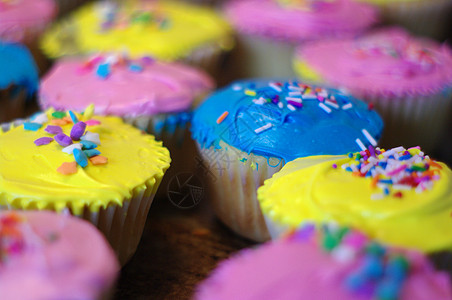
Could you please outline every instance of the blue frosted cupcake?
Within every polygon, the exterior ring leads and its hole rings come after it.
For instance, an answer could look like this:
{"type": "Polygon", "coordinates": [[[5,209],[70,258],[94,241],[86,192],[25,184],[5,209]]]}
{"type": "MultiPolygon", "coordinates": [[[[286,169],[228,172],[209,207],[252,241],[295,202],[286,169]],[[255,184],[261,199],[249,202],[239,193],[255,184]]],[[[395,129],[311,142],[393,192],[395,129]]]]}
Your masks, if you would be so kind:
{"type": "Polygon", "coordinates": [[[213,94],[195,111],[192,122],[192,136],[197,142],[203,162],[208,174],[210,200],[217,215],[222,221],[238,234],[256,241],[263,241],[270,238],[256,198],[256,190],[267,179],[282,168],[285,163],[300,157],[327,154],[341,154],[357,151],[376,146],[382,132],[383,122],[377,113],[368,107],[365,103],[338,91],[309,86],[296,81],[244,80],[235,83],[213,94]]]}
{"type": "Polygon", "coordinates": [[[26,99],[31,97],[38,90],[38,71],[31,55],[25,46],[18,44],[2,42],[0,39],[0,123],[9,121],[24,116],[24,108],[26,99]]]}

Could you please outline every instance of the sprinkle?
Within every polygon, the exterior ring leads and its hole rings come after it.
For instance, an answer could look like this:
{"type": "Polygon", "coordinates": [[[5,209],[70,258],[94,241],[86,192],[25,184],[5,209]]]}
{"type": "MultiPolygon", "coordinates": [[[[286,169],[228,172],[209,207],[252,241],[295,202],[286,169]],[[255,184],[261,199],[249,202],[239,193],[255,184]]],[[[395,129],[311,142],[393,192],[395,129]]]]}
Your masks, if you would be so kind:
{"type": "Polygon", "coordinates": [[[278,106],[281,110],[283,108],[283,104],[284,103],[280,102],[279,101],[278,106]]]}
{"type": "Polygon", "coordinates": [[[65,120],[61,119],[53,119],[49,121],[51,122],[50,123],[54,125],[61,126],[63,126],[69,123],[65,120]]]}
{"type": "Polygon", "coordinates": [[[398,191],[399,192],[394,193],[394,197],[398,198],[402,198],[403,196],[402,192],[398,191]]]}
{"type": "Polygon", "coordinates": [[[338,106],[337,102],[333,102],[333,101],[327,99],[326,101],[325,99],[325,104],[326,104],[336,109],[339,109],[339,104],[338,106]]]}
{"type": "Polygon", "coordinates": [[[84,168],[88,165],[88,159],[84,152],[78,149],[74,149],[73,152],[74,157],[77,164],[84,168]]]}
{"type": "Polygon", "coordinates": [[[77,141],[82,137],[84,133],[86,128],[86,124],[84,122],[80,121],[81,122],[77,122],[72,128],[70,134],[71,139],[77,141]]]}
{"type": "Polygon", "coordinates": [[[78,121],[78,119],[74,112],[70,111],[69,110],[69,114],[71,119],[74,124],[76,124],[78,121]]]}
{"type": "Polygon", "coordinates": [[[143,67],[137,64],[133,64],[129,65],[129,70],[133,72],[141,72],[143,71],[143,67]]]}
{"type": "Polygon", "coordinates": [[[85,110],[83,114],[84,118],[84,120],[88,120],[91,119],[94,113],[94,104],[90,104],[85,110]]]}
{"type": "Polygon", "coordinates": [[[337,169],[337,164],[332,164],[333,169],[337,169]]]}
{"type": "Polygon", "coordinates": [[[289,97],[297,96],[301,96],[302,95],[301,91],[293,91],[288,93],[289,97]]]}
{"type": "Polygon", "coordinates": [[[363,129],[361,130],[363,134],[366,138],[371,144],[371,145],[375,147],[377,144],[376,140],[374,139],[366,129],[363,129]]]}
{"type": "Polygon", "coordinates": [[[34,142],[36,146],[39,146],[46,145],[53,141],[53,138],[49,137],[43,137],[36,139],[34,142]]]}
{"type": "Polygon", "coordinates": [[[91,126],[100,125],[101,123],[100,121],[92,119],[85,121],[85,123],[87,126],[91,126]]]}
{"type": "Polygon", "coordinates": [[[88,150],[83,150],[83,151],[88,158],[99,155],[102,153],[96,149],[90,149],[88,150]]]}
{"type": "Polygon", "coordinates": [[[25,130],[32,131],[36,131],[42,127],[42,125],[38,123],[30,122],[25,122],[23,125],[25,130]]]}
{"type": "Polygon", "coordinates": [[[251,96],[255,96],[258,94],[254,91],[246,89],[245,92],[244,90],[245,95],[251,96]]]}
{"type": "Polygon", "coordinates": [[[97,144],[90,141],[84,140],[83,140],[79,143],[81,144],[83,149],[85,150],[89,150],[92,149],[97,148],[98,145],[97,144]]]}
{"type": "Polygon", "coordinates": [[[291,105],[295,107],[300,107],[300,109],[303,105],[302,103],[289,100],[287,103],[289,104],[287,105],[291,105]]]}
{"type": "Polygon", "coordinates": [[[156,60],[149,56],[143,56],[141,59],[141,60],[144,64],[149,65],[153,64],[155,61],[156,60]]]}
{"type": "Polygon", "coordinates": [[[111,73],[110,65],[107,63],[103,63],[105,64],[99,64],[96,71],[96,75],[102,79],[106,79],[111,73]]]}
{"type": "Polygon", "coordinates": [[[258,134],[271,128],[274,125],[271,123],[267,123],[267,124],[254,130],[256,134],[258,134]]]}
{"type": "Polygon", "coordinates": [[[366,148],[362,142],[358,137],[355,141],[357,143],[361,150],[365,151],[366,149],[366,148]]]}
{"type": "Polygon", "coordinates": [[[302,97],[303,100],[318,100],[316,95],[314,94],[304,94],[302,97]]]}
{"type": "Polygon", "coordinates": [[[75,174],[77,171],[77,166],[76,162],[63,162],[61,166],[57,168],[57,172],[58,172],[64,175],[68,175],[75,174]]]}
{"type": "Polygon", "coordinates": [[[294,106],[290,104],[287,104],[287,108],[292,111],[295,111],[296,110],[294,106]]]}
{"type": "Polygon", "coordinates": [[[227,111],[224,112],[217,118],[216,123],[218,124],[222,123],[224,119],[228,116],[229,112],[227,111]]]}
{"type": "Polygon", "coordinates": [[[293,97],[286,97],[285,99],[286,101],[290,101],[300,103],[302,103],[302,99],[293,97]]]}
{"type": "Polygon", "coordinates": [[[86,131],[85,135],[82,136],[81,139],[82,140],[90,141],[98,145],[102,144],[100,142],[99,134],[98,133],[94,133],[87,131],[86,131]]]}
{"type": "Polygon", "coordinates": [[[242,89],[241,85],[237,84],[234,84],[232,87],[232,88],[234,91],[238,91],[242,90],[242,89]]]}
{"type": "Polygon", "coordinates": [[[63,133],[59,133],[61,134],[57,134],[54,138],[56,142],[60,145],[64,147],[66,147],[72,144],[72,139],[70,137],[63,133]]]}
{"type": "Polygon", "coordinates": [[[368,110],[372,110],[374,107],[373,103],[369,103],[368,106],[368,110]]]}
{"type": "Polygon", "coordinates": [[[269,85],[271,88],[278,92],[282,92],[282,89],[274,83],[272,82],[270,82],[269,85]]]}
{"type": "Polygon", "coordinates": [[[348,103],[342,106],[343,111],[344,110],[347,110],[351,108],[352,108],[352,103],[348,103]]]}
{"type": "Polygon", "coordinates": [[[52,116],[53,117],[57,119],[61,119],[66,116],[66,113],[61,111],[56,111],[51,114],[52,116]]]}
{"type": "Polygon", "coordinates": [[[63,152],[69,154],[73,155],[73,150],[76,149],[77,149],[81,150],[82,148],[82,144],[80,143],[75,143],[73,144],[72,144],[62,149],[63,152]]]}
{"type": "Polygon", "coordinates": [[[318,106],[322,109],[329,114],[333,111],[332,110],[324,104],[323,103],[319,103],[318,106]]]}
{"type": "Polygon", "coordinates": [[[34,116],[35,117],[31,120],[35,123],[43,124],[47,122],[48,122],[48,118],[46,113],[41,113],[34,116]]]}
{"type": "Polygon", "coordinates": [[[106,157],[98,155],[99,156],[94,156],[89,159],[93,165],[100,165],[105,164],[109,161],[108,160],[106,157]]]}

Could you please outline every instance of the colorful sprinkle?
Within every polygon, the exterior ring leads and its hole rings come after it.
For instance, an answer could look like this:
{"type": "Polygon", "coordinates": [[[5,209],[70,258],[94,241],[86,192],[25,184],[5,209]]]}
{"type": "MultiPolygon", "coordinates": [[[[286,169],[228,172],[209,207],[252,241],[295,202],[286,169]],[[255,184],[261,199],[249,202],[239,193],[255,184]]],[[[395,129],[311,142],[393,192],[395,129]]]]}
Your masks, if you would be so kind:
{"type": "Polygon", "coordinates": [[[322,109],[329,114],[333,111],[332,110],[324,104],[323,103],[319,103],[318,106],[322,109]]]}
{"type": "Polygon", "coordinates": [[[35,131],[39,130],[42,126],[42,124],[31,122],[25,122],[23,125],[25,130],[31,131],[35,131]]]}
{"type": "Polygon", "coordinates": [[[77,149],[81,150],[82,148],[82,144],[80,143],[74,143],[76,144],[72,144],[62,149],[63,152],[71,155],[73,154],[73,150],[76,149],[77,149]]]}
{"type": "Polygon", "coordinates": [[[267,130],[271,128],[274,125],[271,123],[267,123],[267,124],[254,130],[256,134],[258,134],[267,130]]]}
{"type": "Polygon", "coordinates": [[[57,172],[58,172],[64,175],[68,175],[75,174],[77,171],[77,166],[76,162],[63,162],[61,166],[57,168],[57,172]]]}
{"type": "Polygon", "coordinates": [[[88,158],[99,155],[102,153],[96,149],[90,149],[88,150],[83,150],[83,151],[88,158]]]}
{"type": "Polygon", "coordinates": [[[376,140],[374,139],[366,129],[362,129],[362,131],[363,135],[364,135],[371,145],[375,147],[377,144],[376,140]]]}
{"type": "Polygon", "coordinates": [[[69,114],[71,119],[74,124],[76,124],[78,121],[78,119],[74,112],[70,111],[69,110],[69,114]]]}
{"type": "Polygon", "coordinates": [[[85,121],[85,124],[88,126],[93,126],[100,125],[101,123],[100,121],[92,119],[85,121]]]}
{"type": "Polygon", "coordinates": [[[72,139],[70,137],[63,133],[59,133],[61,134],[57,134],[54,138],[57,143],[63,147],[66,147],[72,144],[72,139]]]}
{"type": "Polygon", "coordinates": [[[228,116],[229,112],[227,111],[224,112],[220,115],[216,121],[217,125],[218,124],[222,123],[224,119],[228,116]]]}
{"type": "Polygon", "coordinates": [[[36,146],[39,146],[46,145],[53,141],[53,138],[49,137],[43,137],[36,139],[34,142],[36,146]]]}
{"type": "Polygon", "coordinates": [[[85,136],[84,134],[81,138],[81,140],[85,141],[89,141],[94,143],[98,145],[100,145],[100,140],[99,135],[98,133],[94,133],[87,131],[86,130],[85,136]]]}
{"type": "Polygon", "coordinates": [[[52,134],[54,135],[59,134],[63,132],[62,128],[59,126],[51,125],[49,125],[44,129],[47,133],[52,134]]]}
{"type": "Polygon", "coordinates": [[[83,141],[82,139],[81,144],[84,150],[88,150],[92,149],[97,148],[98,145],[97,144],[90,141],[84,140],[83,141]]]}
{"type": "Polygon", "coordinates": [[[56,111],[51,114],[52,116],[53,117],[57,119],[61,119],[66,116],[66,112],[58,111],[56,111]]]}
{"type": "Polygon", "coordinates": [[[106,79],[110,76],[111,72],[111,69],[109,64],[107,63],[103,63],[105,64],[101,64],[97,67],[96,74],[96,75],[102,79],[106,79]]]}
{"type": "Polygon", "coordinates": [[[74,149],[73,152],[73,153],[75,160],[79,166],[80,165],[83,169],[84,168],[88,165],[88,159],[85,153],[82,151],[78,149],[74,149]]]}
{"type": "Polygon", "coordinates": [[[108,161],[108,159],[106,157],[98,155],[98,156],[91,157],[89,160],[91,161],[93,165],[102,165],[107,163],[108,161]]]}
{"type": "Polygon", "coordinates": [[[81,122],[77,122],[72,128],[70,134],[71,139],[77,141],[84,135],[86,127],[86,125],[84,122],[80,121],[81,122]]]}
{"type": "Polygon", "coordinates": [[[92,104],[90,104],[85,110],[83,114],[84,118],[84,120],[88,120],[91,119],[94,113],[94,105],[92,104]]]}

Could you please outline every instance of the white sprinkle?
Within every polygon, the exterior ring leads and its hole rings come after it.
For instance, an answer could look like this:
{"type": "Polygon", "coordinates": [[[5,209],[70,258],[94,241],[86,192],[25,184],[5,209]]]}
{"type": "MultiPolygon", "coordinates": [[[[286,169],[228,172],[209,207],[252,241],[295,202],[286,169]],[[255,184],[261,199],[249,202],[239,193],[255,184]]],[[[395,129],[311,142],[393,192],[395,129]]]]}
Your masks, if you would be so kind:
{"type": "Polygon", "coordinates": [[[47,114],[45,113],[41,113],[39,114],[33,118],[33,122],[37,123],[42,124],[48,121],[47,114]]]}
{"type": "Polygon", "coordinates": [[[81,150],[83,145],[80,143],[75,143],[77,144],[72,144],[62,149],[62,151],[66,153],[71,155],[73,154],[73,150],[76,149],[77,149],[81,150]]]}
{"type": "Polygon", "coordinates": [[[398,184],[394,184],[392,187],[393,189],[398,190],[411,190],[412,187],[410,185],[398,184]]]}
{"type": "Polygon", "coordinates": [[[319,103],[318,106],[324,110],[324,111],[328,113],[328,114],[332,112],[332,110],[324,104],[323,103],[319,103]]]}
{"type": "Polygon", "coordinates": [[[382,193],[380,194],[372,194],[371,196],[371,200],[380,200],[384,198],[386,196],[382,193]]]}
{"type": "Polygon", "coordinates": [[[293,101],[298,103],[302,103],[302,99],[298,98],[290,97],[286,97],[285,100],[288,101],[293,101]]]}
{"type": "Polygon", "coordinates": [[[343,111],[344,110],[347,110],[351,108],[352,108],[352,103],[348,103],[342,106],[343,111]]]}
{"type": "Polygon", "coordinates": [[[317,95],[313,94],[304,94],[303,96],[302,94],[302,99],[305,100],[317,100],[317,95]]]}
{"type": "Polygon", "coordinates": [[[241,85],[237,84],[234,84],[232,87],[232,88],[234,91],[238,91],[242,90],[242,89],[241,85]]]}
{"type": "Polygon", "coordinates": [[[284,103],[280,102],[279,101],[278,106],[281,110],[283,108],[283,104],[284,103]]]}
{"type": "Polygon", "coordinates": [[[355,141],[363,152],[364,150],[365,152],[366,148],[362,142],[358,137],[355,141]]]}
{"type": "Polygon", "coordinates": [[[98,133],[94,133],[87,131],[81,138],[81,140],[90,141],[98,145],[102,144],[100,142],[99,134],[98,133]]]}
{"type": "Polygon", "coordinates": [[[255,133],[259,134],[260,133],[267,130],[273,126],[273,124],[271,123],[267,123],[267,124],[259,128],[255,129],[255,133]]]}
{"type": "Polygon", "coordinates": [[[117,55],[109,55],[105,60],[106,63],[109,64],[114,64],[118,62],[119,60],[117,55]]]}
{"type": "Polygon", "coordinates": [[[253,101],[252,99],[253,103],[260,105],[262,105],[267,101],[262,97],[258,99],[253,99],[253,101]]]}
{"type": "Polygon", "coordinates": [[[327,104],[332,107],[338,109],[339,109],[339,105],[337,103],[327,99],[326,101],[325,99],[325,104],[327,104]]]}
{"type": "Polygon", "coordinates": [[[372,146],[376,146],[377,144],[376,140],[374,139],[366,129],[362,129],[362,132],[363,134],[366,138],[371,144],[372,146]]]}
{"type": "Polygon", "coordinates": [[[353,260],[356,254],[355,250],[351,247],[346,245],[341,245],[337,247],[331,252],[332,257],[337,261],[341,263],[345,263],[349,262],[353,260]]]}
{"type": "Polygon", "coordinates": [[[288,85],[288,89],[291,90],[300,92],[304,90],[303,89],[299,87],[290,85],[289,87],[288,85]]]}
{"type": "Polygon", "coordinates": [[[271,83],[270,81],[269,86],[278,92],[281,92],[282,90],[281,88],[274,83],[272,81],[271,83]]]}
{"type": "Polygon", "coordinates": [[[296,110],[295,107],[290,104],[288,104],[287,107],[289,110],[294,111],[296,110]]]}
{"type": "Polygon", "coordinates": [[[301,96],[301,92],[299,91],[292,91],[294,92],[289,92],[288,95],[291,96],[301,96]]]}
{"type": "Polygon", "coordinates": [[[328,93],[324,90],[320,91],[322,92],[317,93],[317,95],[324,98],[328,98],[328,93]]]}

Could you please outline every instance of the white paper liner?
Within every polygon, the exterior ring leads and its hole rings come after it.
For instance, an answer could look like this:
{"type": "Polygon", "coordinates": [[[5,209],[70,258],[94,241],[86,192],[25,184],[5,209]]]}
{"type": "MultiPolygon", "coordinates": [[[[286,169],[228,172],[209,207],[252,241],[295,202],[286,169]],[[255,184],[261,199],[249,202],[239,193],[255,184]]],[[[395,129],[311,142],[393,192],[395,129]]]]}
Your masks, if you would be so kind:
{"type": "MultiPolygon", "coordinates": [[[[154,178],[150,179],[141,187],[134,188],[130,199],[124,199],[122,206],[116,205],[109,205],[106,209],[101,208],[98,212],[92,212],[89,207],[85,207],[82,214],[74,214],[69,207],[61,212],[68,213],[88,221],[98,228],[104,235],[112,247],[116,254],[121,265],[125,265],[135,252],[140,241],[148,213],[162,178],[157,175],[154,178]]],[[[20,125],[27,120],[17,120],[11,123],[0,124],[2,131],[5,132],[20,125]]],[[[21,210],[21,209],[7,205],[0,205],[0,210],[21,210]]]]}
{"type": "Polygon", "coordinates": [[[289,226],[282,225],[274,221],[268,216],[264,213],[264,219],[269,233],[272,240],[276,240],[282,237],[286,232],[290,230],[289,226]]]}
{"type": "Polygon", "coordinates": [[[218,218],[231,229],[238,234],[249,239],[260,242],[270,239],[256,194],[257,190],[266,180],[281,169],[284,163],[278,158],[272,158],[268,160],[265,157],[252,154],[248,154],[222,142],[220,142],[221,149],[207,148],[198,148],[202,158],[204,166],[207,169],[205,179],[208,186],[208,200],[212,205],[214,211],[218,218]]]}
{"type": "Polygon", "coordinates": [[[416,34],[439,38],[445,38],[451,29],[447,26],[450,25],[450,17],[452,10],[452,1],[448,0],[418,0],[416,1],[385,1],[381,4],[379,4],[382,16],[386,22],[393,24],[399,24],[416,34]]]}
{"type": "Polygon", "coordinates": [[[232,61],[236,73],[236,77],[252,78],[259,77],[275,78],[279,77],[290,78],[296,77],[292,69],[292,59],[296,46],[288,42],[274,40],[252,35],[238,34],[237,46],[232,55],[232,61]]]}

